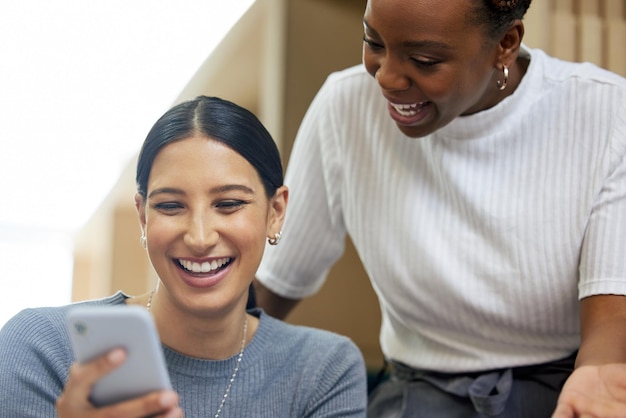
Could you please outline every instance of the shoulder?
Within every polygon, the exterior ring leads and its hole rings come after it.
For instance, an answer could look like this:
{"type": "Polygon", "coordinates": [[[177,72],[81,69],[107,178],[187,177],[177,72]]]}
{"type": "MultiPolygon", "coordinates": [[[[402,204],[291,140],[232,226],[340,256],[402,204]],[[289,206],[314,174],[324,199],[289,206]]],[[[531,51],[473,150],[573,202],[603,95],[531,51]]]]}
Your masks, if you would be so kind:
{"type": "Polygon", "coordinates": [[[9,320],[0,331],[0,369],[4,370],[5,376],[24,381],[28,381],[30,375],[25,370],[31,370],[39,374],[44,373],[48,376],[55,376],[58,381],[64,381],[67,377],[68,369],[74,359],[68,334],[65,327],[65,317],[68,307],[47,307],[45,308],[30,308],[21,311],[9,320]],[[22,376],[25,372],[28,376],[22,376]]]}
{"type": "Polygon", "coordinates": [[[290,324],[272,317],[261,311],[260,318],[260,329],[265,339],[281,342],[279,349],[286,352],[290,352],[292,356],[296,356],[315,363],[329,357],[341,357],[350,361],[358,363],[362,362],[362,357],[360,351],[354,342],[349,338],[330,331],[299,325],[290,324]]]}
{"type": "Polygon", "coordinates": [[[367,72],[362,64],[358,64],[353,66],[340,70],[332,72],[327,78],[326,83],[333,84],[351,83],[349,82],[358,83],[363,82],[363,80],[368,80],[372,78],[367,72]]]}
{"type": "Polygon", "coordinates": [[[372,94],[379,95],[377,83],[371,75],[367,72],[362,64],[359,64],[339,71],[335,71],[328,76],[318,94],[332,94],[342,96],[346,96],[353,102],[358,102],[362,101],[363,97],[372,94]],[[354,99],[358,96],[359,100],[354,99]]]}
{"type": "Polygon", "coordinates": [[[25,411],[25,404],[36,416],[53,416],[54,403],[61,392],[68,375],[68,371],[73,359],[71,347],[63,323],[65,308],[38,308],[22,310],[8,321],[0,330],[0,386],[0,409],[10,416],[18,416],[25,411]]]}
{"type": "MultiPolygon", "coordinates": [[[[593,136],[586,135],[587,139],[603,140],[607,138],[613,138],[619,143],[624,143],[623,131],[626,127],[626,120],[623,116],[626,112],[626,78],[587,62],[582,63],[565,61],[548,55],[539,49],[528,49],[531,58],[527,73],[515,94],[514,102],[519,110],[523,110],[531,116],[541,115],[537,121],[542,121],[546,127],[557,124],[555,117],[568,126],[576,125],[586,129],[596,129],[593,136]]],[[[577,130],[582,135],[583,131],[577,130]]]]}
{"type": "Polygon", "coordinates": [[[622,91],[626,91],[626,78],[590,62],[573,62],[560,59],[549,55],[542,50],[538,49],[524,48],[522,53],[526,53],[531,56],[531,61],[540,72],[545,81],[559,84],[575,82],[579,84],[586,83],[593,85],[598,84],[614,87],[622,91]]]}
{"type": "Polygon", "coordinates": [[[290,416],[337,416],[338,411],[343,411],[342,416],[364,416],[367,392],[365,366],[360,351],[352,341],[346,337],[324,330],[290,324],[271,317],[258,309],[254,314],[259,316],[260,323],[250,347],[252,356],[248,357],[258,370],[262,370],[267,382],[271,382],[272,390],[279,390],[283,397],[297,403],[290,416]]]}
{"type": "Polygon", "coordinates": [[[111,296],[106,298],[70,304],[57,307],[41,307],[24,309],[11,318],[0,331],[0,345],[5,349],[12,346],[17,350],[22,350],[26,347],[38,350],[46,350],[57,345],[62,345],[69,340],[65,325],[65,319],[69,311],[76,306],[87,305],[110,305],[124,303],[126,296],[120,293],[111,296]]]}
{"type": "Polygon", "coordinates": [[[297,386],[301,397],[306,400],[304,410],[301,416],[319,416],[310,411],[317,411],[321,415],[328,411],[344,411],[345,416],[363,416],[365,410],[367,389],[366,367],[361,353],[357,346],[347,337],[325,330],[289,324],[267,316],[262,316],[260,321],[264,321],[277,338],[272,346],[273,354],[280,364],[274,365],[285,371],[283,377],[297,386]]]}
{"type": "Polygon", "coordinates": [[[84,304],[98,305],[123,303],[126,298],[123,294],[119,293],[109,298],[57,307],[45,307],[25,309],[13,316],[0,330],[0,385],[3,389],[0,393],[0,409],[12,416],[17,416],[24,412],[24,405],[28,404],[31,411],[38,416],[53,416],[55,402],[62,390],[74,358],[68,334],[65,327],[65,317],[72,307],[84,304]]]}
{"type": "Polygon", "coordinates": [[[316,95],[308,110],[309,116],[324,117],[334,122],[333,126],[338,130],[353,129],[363,123],[367,124],[381,117],[386,117],[386,102],[375,79],[366,71],[363,65],[359,64],[330,74],[316,95]],[[355,124],[349,121],[359,121],[355,124]]]}

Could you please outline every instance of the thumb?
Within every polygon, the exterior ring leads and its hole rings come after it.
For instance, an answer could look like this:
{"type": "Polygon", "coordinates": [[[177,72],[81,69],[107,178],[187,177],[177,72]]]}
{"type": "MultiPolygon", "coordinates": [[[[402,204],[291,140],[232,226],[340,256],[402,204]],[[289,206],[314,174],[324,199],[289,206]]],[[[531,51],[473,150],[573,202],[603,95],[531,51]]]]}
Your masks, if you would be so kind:
{"type": "Polygon", "coordinates": [[[551,417],[552,418],[575,418],[574,412],[572,408],[568,405],[564,403],[558,403],[555,411],[551,417]]]}

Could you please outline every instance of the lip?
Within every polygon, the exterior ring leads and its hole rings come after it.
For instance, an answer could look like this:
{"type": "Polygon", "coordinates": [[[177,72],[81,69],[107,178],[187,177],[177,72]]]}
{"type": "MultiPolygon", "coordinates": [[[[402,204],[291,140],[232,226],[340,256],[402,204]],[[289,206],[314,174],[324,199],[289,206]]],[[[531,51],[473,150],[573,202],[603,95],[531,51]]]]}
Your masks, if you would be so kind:
{"type": "MultiPolygon", "coordinates": [[[[229,262],[222,268],[216,272],[194,273],[182,267],[177,259],[173,259],[172,261],[184,283],[191,287],[198,288],[209,288],[217,286],[228,274],[231,269],[235,259],[231,257],[229,262]]],[[[202,260],[198,262],[202,265],[202,260]]],[[[194,261],[193,259],[188,261],[194,261]]]]}
{"type": "Polygon", "coordinates": [[[387,108],[390,116],[397,124],[405,126],[414,126],[420,124],[431,112],[433,106],[431,101],[408,103],[404,103],[388,99],[387,108]]]}

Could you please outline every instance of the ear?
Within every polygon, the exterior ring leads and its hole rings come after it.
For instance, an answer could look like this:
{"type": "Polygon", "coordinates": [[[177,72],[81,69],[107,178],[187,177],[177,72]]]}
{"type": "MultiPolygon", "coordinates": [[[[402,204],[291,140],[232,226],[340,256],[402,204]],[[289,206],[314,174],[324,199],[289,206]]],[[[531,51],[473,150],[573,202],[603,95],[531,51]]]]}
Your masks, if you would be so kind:
{"type": "Polygon", "coordinates": [[[140,225],[140,226],[142,233],[145,233],[146,220],[145,205],[145,199],[138,193],[136,193],[134,197],[135,205],[136,211],[137,209],[138,218],[140,225]]]}
{"type": "Polygon", "coordinates": [[[268,219],[266,235],[269,237],[274,237],[274,235],[282,230],[288,202],[288,198],[289,192],[287,186],[283,185],[277,189],[274,195],[270,200],[269,205],[268,219]]]}
{"type": "Polygon", "coordinates": [[[498,44],[498,52],[497,67],[499,71],[502,71],[504,66],[511,68],[517,59],[520,49],[524,33],[524,26],[521,20],[517,19],[512,25],[502,36],[498,44]]]}

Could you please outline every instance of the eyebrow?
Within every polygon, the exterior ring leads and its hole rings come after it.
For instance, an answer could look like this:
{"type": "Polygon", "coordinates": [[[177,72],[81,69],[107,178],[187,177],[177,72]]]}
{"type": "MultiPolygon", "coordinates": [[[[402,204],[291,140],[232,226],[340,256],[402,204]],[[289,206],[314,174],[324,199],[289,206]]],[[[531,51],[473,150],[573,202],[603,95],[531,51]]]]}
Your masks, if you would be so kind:
{"type": "Polygon", "coordinates": [[[253,189],[247,186],[239,184],[229,184],[227,185],[219,186],[211,189],[210,192],[213,193],[218,193],[232,191],[241,191],[248,194],[253,194],[255,193],[253,189]]]}
{"type": "MultiPolygon", "coordinates": [[[[408,48],[429,48],[449,50],[455,49],[450,45],[442,42],[431,40],[422,40],[420,41],[406,41],[402,42],[402,46],[408,48]]],[[[377,31],[370,27],[366,20],[363,18],[363,23],[366,29],[372,32],[373,35],[380,37],[377,31]]]]}
{"type": "Polygon", "coordinates": [[[163,194],[180,194],[180,195],[184,194],[182,190],[174,188],[166,187],[163,188],[155,189],[148,194],[148,198],[150,198],[156,195],[163,194]]]}
{"type": "MultiPolygon", "coordinates": [[[[229,184],[216,187],[209,190],[210,193],[221,193],[231,191],[241,191],[248,194],[254,194],[254,190],[247,186],[238,184],[229,184]]],[[[186,193],[182,190],[177,188],[167,187],[162,187],[164,188],[159,188],[152,191],[148,194],[148,198],[154,197],[155,195],[164,194],[184,195],[186,193]]]]}

